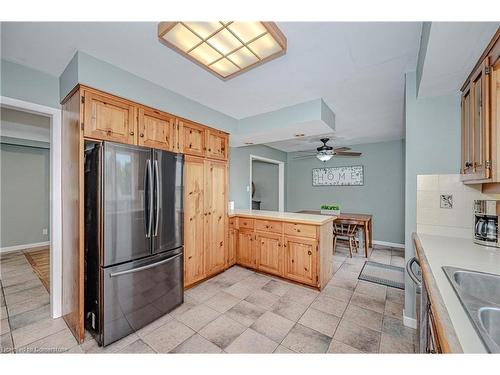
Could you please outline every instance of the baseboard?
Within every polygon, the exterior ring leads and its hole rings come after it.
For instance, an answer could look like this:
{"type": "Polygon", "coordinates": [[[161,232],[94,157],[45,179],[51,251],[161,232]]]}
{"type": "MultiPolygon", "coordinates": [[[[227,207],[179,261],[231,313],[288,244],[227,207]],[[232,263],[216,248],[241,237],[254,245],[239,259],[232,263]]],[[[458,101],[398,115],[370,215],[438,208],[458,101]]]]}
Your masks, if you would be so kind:
{"type": "Polygon", "coordinates": [[[404,249],[405,247],[405,245],[403,244],[388,242],[384,241],[373,240],[373,244],[385,246],[397,248],[404,249]]]}
{"type": "Polygon", "coordinates": [[[415,318],[411,318],[407,316],[406,315],[403,309],[403,325],[412,328],[417,329],[417,321],[415,318]]]}
{"type": "Polygon", "coordinates": [[[18,245],[0,248],[0,253],[2,254],[16,251],[34,248],[39,247],[49,246],[50,245],[50,241],[46,241],[44,242],[34,243],[18,245]]]}

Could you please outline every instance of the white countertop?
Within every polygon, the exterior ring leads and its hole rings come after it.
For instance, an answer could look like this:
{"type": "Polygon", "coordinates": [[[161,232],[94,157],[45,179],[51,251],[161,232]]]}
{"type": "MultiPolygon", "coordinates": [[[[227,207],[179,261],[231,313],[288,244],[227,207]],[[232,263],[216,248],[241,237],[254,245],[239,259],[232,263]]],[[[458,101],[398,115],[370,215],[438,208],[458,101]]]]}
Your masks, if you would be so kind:
{"type": "Polygon", "coordinates": [[[418,233],[418,236],[425,254],[434,278],[453,325],[456,334],[464,352],[465,353],[483,353],[487,351],[480,338],[476,332],[467,314],[445,274],[441,267],[444,266],[451,266],[489,273],[500,274],[500,248],[487,247],[475,244],[469,239],[456,238],[423,234],[418,233]]]}
{"type": "Polygon", "coordinates": [[[272,220],[295,222],[306,223],[316,225],[322,225],[329,222],[333,221],[335,218],[335,216],[320,215],[311,214],[307,214],[288,212],[269,211],[261,210],[241,209],[229,210],[228,213],[229,217],[239,216],[263,219],[272,220]]]}

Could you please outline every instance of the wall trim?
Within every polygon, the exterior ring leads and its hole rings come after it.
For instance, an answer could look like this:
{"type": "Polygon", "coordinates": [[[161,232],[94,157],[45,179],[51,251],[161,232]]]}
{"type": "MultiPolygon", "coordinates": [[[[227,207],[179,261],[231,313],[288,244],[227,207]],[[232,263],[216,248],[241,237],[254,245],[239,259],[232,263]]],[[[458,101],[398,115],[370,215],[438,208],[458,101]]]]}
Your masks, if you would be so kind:
{"type": "Polygon", "coordinates": [[[405,244],[394,243],[390,242],[383,241],[373,240],[373,244],[379,245],[392,247],[396,248],[405,249],[405,244]]]}
{"type": "Polygon", "coordinates": [[[49,246],[50,246],[50,241],[45,241],[43,242],[33,243],[4,247],[0,248],[0,253],[3,254],[22,250],[40,247],[49,246]]]}
{"type": "Polygon", "coordinates": [[[277,164],[279,169],[278,170],[278,177],[279,181],[278,183],[279,201],[278,205],[279,205],[278,211],[283,213],[284,209],[285,194],[284,181],[284,166],[285,162],[264,157],[256,155],[250,154],[249,183],[249,209],[252,209],[252,190],[251,185],[252,187],[253,171],[252,172],[253,166],[252,161],[256,160],[273,164],[277,164]]]}
{"type": "Polygon", "coordinates": [[[417,329],[417,320],[414,318],[413,318],[406,316],[404,309],[403,312],[403,325],[414,329],[417,329]]]}
{"type": "Polygon", "coordinates": [[[62,189],[61,170],[62,162],[61,158],[62,144],[62,112],[61,108],[55,108],[9,97],[4,96],[0,96],[0,106],[17,110],[46,116],[50,118],[50,209],[50,298],[51,314],[54,319],[62,316],[62,189]]]}

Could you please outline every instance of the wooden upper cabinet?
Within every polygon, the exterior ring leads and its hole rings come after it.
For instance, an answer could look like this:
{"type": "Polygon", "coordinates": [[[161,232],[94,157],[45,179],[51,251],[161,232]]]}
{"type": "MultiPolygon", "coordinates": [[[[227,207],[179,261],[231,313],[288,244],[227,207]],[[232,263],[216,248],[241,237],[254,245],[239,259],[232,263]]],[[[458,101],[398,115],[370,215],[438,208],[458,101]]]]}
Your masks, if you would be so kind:
{"type": "Polygon", "coordinates": [[[283,239],[281,235],[272,233],[264,233],[258,232],[256,239],[256,253],[257,269],[269,273],[277,275],[282,275],[283,251],[283,239]]]}
{"type": "Polygon", "coordinates": [[[226,195],[226,174],[227,172],[226,163],[215,161],[205,160],[205,233],[206,265],[205,270],[208,275],[221,271],[225,268],[227,256],[227,242],[226,222],[227,218],[226,211],[227,206],[226,195]]]}
{"type": "Polygon", "coordinates": [[[226,133],[213,129],[206,129],[206,156],[212,158],[224,160],[228,160],[227,159],[228,138],[226,133]]]}
{"type": "Polygon", "coordinates": [[[317,266],[317,241],[310,239],[291,237],[285,236],[284,241],[284,245],[285,249],[284,253],[285,257],[284,268],[284,277],[303,283],[315,286],[318,284],[316,268],[317,266]]]}
{"type": "Polygon", "coordinates": [[[174,116],[159,111],[143,108],[139,108],[138,113],[138,145],[170,151],[174,151],[175,132],[177,124],[174,116]]]}
{"type": "Polygon", "coordinates": [[[183,149],[185,154],[200,156],[205,156],[206,152],[206,144],[205,127],[185,120],[179,120],[180,127],[182,128],[183,138],[183,149]]]}
{"type": "Polygon", "coordinates": [[[91,91],[84,91],[84,137],[130,144],[135,144],[135,106],[126,101],[120,100],[110,95],[104,94],[98,94],[91,91]]]}

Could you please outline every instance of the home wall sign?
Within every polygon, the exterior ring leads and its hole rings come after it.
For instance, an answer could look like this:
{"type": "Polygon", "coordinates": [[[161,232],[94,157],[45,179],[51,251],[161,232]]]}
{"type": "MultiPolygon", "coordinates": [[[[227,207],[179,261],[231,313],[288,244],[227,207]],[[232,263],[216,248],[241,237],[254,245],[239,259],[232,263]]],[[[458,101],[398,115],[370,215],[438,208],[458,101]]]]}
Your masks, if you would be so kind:
{"type": "Polygon", "coordinates": [[[363,166],[345,166],[341,167],[334,167],[316,168],[312,170],[312,178],[313,186],[362,186],[364,183],[364,179],[363,166]]]}

